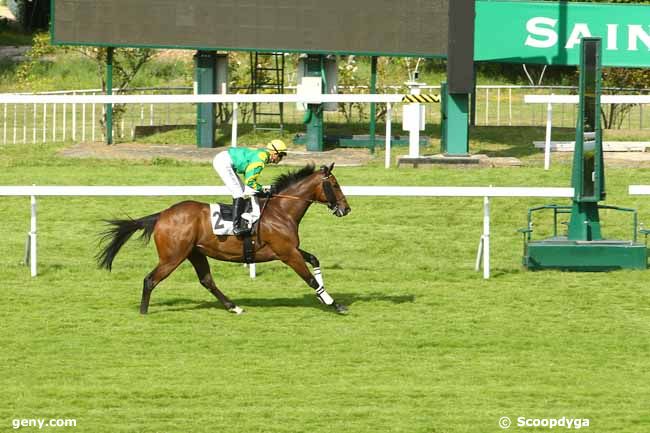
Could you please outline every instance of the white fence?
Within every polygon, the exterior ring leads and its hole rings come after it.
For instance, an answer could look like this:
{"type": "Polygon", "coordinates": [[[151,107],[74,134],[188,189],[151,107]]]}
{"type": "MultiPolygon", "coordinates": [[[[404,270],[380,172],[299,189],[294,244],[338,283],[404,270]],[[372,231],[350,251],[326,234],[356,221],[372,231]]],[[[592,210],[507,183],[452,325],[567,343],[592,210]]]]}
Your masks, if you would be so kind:
{"type": "MultiPolygon", "coordinates": [[[[231,146],[237,146],[238,128],[238,110],[239,104],[261,103],[283,103],[318,104],[331,102],[342,103],[386,103],[386,129],[385,136],[386,156],[385,165],[387,169],[390,165],[390,151],[392,135],[392,104],[401,103],[405,95],[401,94],[329,94],[307,95],[285,94],[213,94],[189,95],[51,95],[2,94],[0,98],[0,104],[17,106],[17,104],[28,105],[42,104],[44,111],[49,103],[54,109],[53,120],[56,124],[56,107],[61,104],[65,109],[66,105],[85,105],[127,104],[149,105],[162,104],[186,104],[209,103],[232,104],[232,117],[231,146]]],[[[419,130],[411,130],[410,134],[419,134],[419,130]]],[[[43,134],[43,141],[47,137],[44,125],[43,134]]],[[[17,131],[14,127],[14,138],[17,131]]],[[[410,156],[418,156],[416,153],[410,156]]]]}
{"type": "MultiPolygon", "coordinates": [[[[578,95],[525,95],[524,102],[528,104],[546,104],[547,117],[546,120],[546,131],[544,147],[545,149],[545,170],[550,169],[550,157],[553,114],[553,104],[565,104],[576,105],[579,101],[578,95]]],[[[650,104],[650,95],[601,95],[601,104],[631,104],[635,105],[650,104]]]]}
{"type": "MultiPolygon", "coordinates": [[[[341,188],[346,196],[432,197],[483,197],[483,230],[479,243],[476,260],[476,271],[480,269],[481,260],[483,263],[483,278],[488,279],[490,275],[490,197],[573,197],[573,188],[564,188],[492,187],[429,187],[387,186],[349,186],[341,188]]],[[[218,196],[230,195],[225,186],[58,186],[0,186],[0,196],[31,196],[31,209],[30,230],[28,234],[28,242],[29,262],[32,276],[37,276],[37,204],[36,197],[51,196],[218,196]]],[[[255,268],[251,265],[251,277],[255,276],[255,268]]]]}
{"type": "MultiPolygon", "coordinates": [[[[104,105],[95,103],[55,103],[11,104],[3,100],[5,95],[0,94],[0,144],[63,141],[101,141],[103,132],[100,123],[104,110],[104,105]]],[[[573,86],[548,86],[478,85],[476,99],[476,124],[480,126],[543,126],[546,120],[546,112],[543,106],[524,104],[524,95],[531,92],[567,94],[578,92],[573,86]]],[[[168,125],[196,125],[196,108],[188,104],[153,104],[141,103],[130,105],[125,113],[114,125],[114,136],[128,138],[133,137],[136,127],[168,125]]],[[[644,110],[644,105],[639,105],[627,115],[627,122],[622,126],[628,129],[642,129],[650,127],[650,110],[644,110]]],[[[575,126],[576,108],[561,105],[557,112],[555,123],[559,126],[575,126]]],[[[138,88],[128,90],[140,94],[174,93],[191,94],[192,87],[170,87],[166,88],[138,88]]],[[[25,95],[30,96],[65,95],[69,96],[102,94],[101,89],[62,91],[25,95]]],[[[292,103],[284,107],[285,123],[301,123],[303,114],[298,112],[292,103]]],[[[434,108],[426,111],[426,123],[440,124],[440,109],[434,108]]],[[[381,86],[380,90],[388,94],[402,94],[409,90],[404,86],[381,86]]],[[[339,92],[369,92],[368,86],[339,86],[339,92]]],[[[344,118],[341,113],[325,112],[325,122],[343,122],[344,118]]],[[[239,123],[246,123],[244,113],[250,113],[250,106],[242,103],[239,123]]],[[[440,86],[423,86],[421,90],[423,94],[438,93],[440,86]]],[[[394,112],[393,121],[401,120],[401,112],[394,112]]],[[[623,89],[622,91],[649,92],[644,89],[623,89]]],[[[290,93],[296,88],[286,85],[285,90],[290,93]]],[[[246,89],[234,89],[233,91],[246,91],[246,89]]],[[[357,121],[368,121],[366,117],[357,121]]],[[[366,116],[369,110],[363,110],[366,116]]]]}

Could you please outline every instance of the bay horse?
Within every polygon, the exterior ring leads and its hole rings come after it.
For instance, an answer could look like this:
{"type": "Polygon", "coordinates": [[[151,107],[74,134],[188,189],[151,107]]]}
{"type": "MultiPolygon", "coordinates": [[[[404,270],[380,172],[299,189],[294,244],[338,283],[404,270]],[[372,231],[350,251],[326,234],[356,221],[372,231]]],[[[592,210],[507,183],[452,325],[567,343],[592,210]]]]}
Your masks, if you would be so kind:
{"type": "MultiPolygon", "coordinates": [[[[186,259],[193,265],[200,283],[222,303],[226,310],[236,314],[245,312],[218,289],[212,277],[207,257],[230,262],[244,262],[243,237],[231,235],[217,236],[212,231],[209,204],[195,201],[182,201],[163,211],[137,219],[107,220],[110,227],[103,234],[102,241],[107,243],[96,256],[99,266],[110,271],[115,257],[122,247],[136,231],[143,230],[141,238],[148,242],[153,235],[160,262],[144,279],[140,310],[141,314],[147,314],[151,294],[155,287],[175,270],[186,259]]],[[[340,314],[347,314],[347,307],[334,301],[325,289],[321,273],[319,260],[314,255],[299,248],[300,243],[298,231],[299,223],[312,203],[324,203],[338,218],[347,215],[351,210],[336,178],[332,173],[334,163],[329,166],[323,166],[318,170],[312,165],[278,176],[274,182],[275,195],[260,200],[261,215],[254,235],[255,263],[280,260],[294,270],[316,293],[317,298],[340,314]],[[314,274],[309,271],[306,262],[311,264],[314,274]]]]}

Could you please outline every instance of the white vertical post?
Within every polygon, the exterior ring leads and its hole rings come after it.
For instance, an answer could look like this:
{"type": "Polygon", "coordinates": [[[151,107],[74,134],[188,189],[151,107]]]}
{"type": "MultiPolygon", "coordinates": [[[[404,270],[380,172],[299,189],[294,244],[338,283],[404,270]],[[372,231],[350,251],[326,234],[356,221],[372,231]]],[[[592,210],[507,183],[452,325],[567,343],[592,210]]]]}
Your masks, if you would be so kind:
{"type": "Polygon", "coordinates": [[[56,122],[57,104],[55,103],[53,104],[52,115],[52,141],[55,142],[56,140],[56,122]]]}
{"type": "Polygon", "coordinates": [[[14,104],[14,110],[13,129],[13,144],[16,144],[17,134],[17,106],[18,105],[14,104]]]}
{"type": "Polygon", "coordinates": [[[150,108],[149,112],[150,116],[150,126],[153,126],[154,124],[154,108],[153,104],[150,104],[150,108]]]}
{"type": "Polygon", "coordinates": [[[7,105],[6,103],[2,105],[4,105],[3,124],[3,144],[7,144],[7,105]]]}
{"type": "Polygon", "coordinates": [[[512,88],[509,88],[509,126],[512,126],[512,88]]]}
{"type": "Polygon", "coordinates": [[[549,171],[550,165],[550,157],[551,139],[552,117],[552,104],[549,102],[547,105],[547,116],[546,129],[545,146],[544,169],[549,171]]]}
{"type": "Polygon", "coordinates": [[[47,130],[47,104],[43,104],[43,123],[42,138],[42,142],[45,143],[46,142],[47,130]]]}
{"type": "Polygon", "coordinates": [[[483,230],[483,279],[490,279],[490,201],[489,197],[484,197],[484,207],[483,230]]]}
{"type": "MultiPolygon", "coordinates": [[[[408,156],[414,158],[419,157],[420,135],[421,126],[424,122],[423,115],[423,106],[418,103],[403,104],[403,117],[404,115],[403,125],[407,125],[404,129],[409,132],[409,151],[408,156]]],[[[412,95],[421,95],[421,83],[410,81],[406,83],[409,88],[409,93],[412,95]]]]}
{"type": "MultiPolygon", "coordinates": [[[[72,119],[71,124],[72,130],[71,134],[73,142],[74,141],[76,141],[76,103],[72,103],[72,119]]],[[[73,97],[75,94],[75,92],[73,92],[73,97]]]]}
{"type": "MultiPolygon", "coordinates": [[[[420,156],[419,153],[420,132],[419,124],[419,120],[416,125],[411,125],[412,127],[409,131],[409,152],[408,156],[411,157],[416,158],[420,156]]],[[[419,114],[420,104],[408,104],[412,107],[410,111],[414,116],[416,112],[419,114]]],[[[411,123],[416,123],[415,121],[411,123]]]]}
{"type": "Polygon", "coordinates": [[[26,104],[24,105],[23,106],[23,138],[22,142],[25,143],[27,143],[27,104],[26,104]]]}
{"type": "Polygon", "coordinates": [[[231,135],[231,147],[237,147],[238,124],[238,104],[237,102],[233,102],[232,122],[231,135]]]}
{"type": "Polygon", "coordinates": [[[251,279],[255,279],[256,277],[256,265],[255,263],[251,263],[250,265],[249,263],[249,276],[251,279]]]}
{"type": "Polygon", "coordinates": [[[63,111],[62,116],[63,114],[62,129],[63,129],[62,136],[62,141],[65,141],[66,139],[67,116],[67,104],[65,103],[63,103],[63,111]]]}
{"type": "Polygon", "coordinates": [[[390,168],[391,158],[391,146],[392,124],[392,105],[389,101],[387,104],[386,120],[385,143],[385,168],[390,168]]]}
{"type": "Polygon", "coordinates": [[[82,104],[82,141],[85,141],[86,139],[86,103],[82,104]]]}
{"type": "Polygon", "coordinates": [[[37,244],[36,240],[37,232],[37,211],[36,198],[33,194],[31,197],[31,210],[30,231],[29,235],[30,245],[30,262],[31,276],[34,277],[37,275],[37,244]]]}
{"type": "Polygon", "coordinates": [[[92,121],[91,132],[92,142],[95,142],[96,136],[96,104],[92,103],[92,110],[91,123],[92,121]]]}
{"type": "Polygon", "coordinates": [[[501,87],[497,88],[497,126],[500,126],[500,117],[501,97],[501,87]]]}
{"type": "Polygon", "coordinates": [[[37,104],[33,104],[33,123],[32,132],[33,134],[32,139],[32,143],[36,143],[37,137],[37,104]]]}
{"type": "Polygon", "coordinates": [[[489,124],[489,88],[486,87],[485,98],[486,98],[485,105],[485,125],[488,126],[489,124]]]}

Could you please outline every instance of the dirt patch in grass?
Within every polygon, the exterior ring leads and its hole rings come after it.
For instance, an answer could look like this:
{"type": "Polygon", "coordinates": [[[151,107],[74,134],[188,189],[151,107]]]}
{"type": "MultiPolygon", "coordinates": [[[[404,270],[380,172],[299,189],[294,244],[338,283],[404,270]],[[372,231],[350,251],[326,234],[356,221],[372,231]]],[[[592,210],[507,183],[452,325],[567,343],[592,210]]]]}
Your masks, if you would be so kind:
{"type": "MultiPolygon", "coordinates": [[[[65,148],[60,151],[61,156],[76,158],[119,159],[134,160],[143,160],[166,159],[204,163],[210,163],[216,154],[230,147],[201,148],[191,145],[173,145],[130,143],[123,143],[110,145],[94,142],[92,143],[79,143],[65,148]]],[[[311,162],[317,165],[334,163],[338,166],[362,166],[370,162],[375,157],[366,149],[343,149],[339,148],[322,152],[289,151],[282,165],[301,166],[311,162]]]]}

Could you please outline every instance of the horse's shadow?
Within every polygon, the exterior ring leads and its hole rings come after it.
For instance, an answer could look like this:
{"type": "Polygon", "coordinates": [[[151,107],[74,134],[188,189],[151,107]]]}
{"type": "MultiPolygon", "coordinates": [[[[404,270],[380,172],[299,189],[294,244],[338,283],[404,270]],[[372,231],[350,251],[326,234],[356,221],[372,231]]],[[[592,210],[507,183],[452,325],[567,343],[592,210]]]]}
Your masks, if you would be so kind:
{"type": "MultiPolygon", "coordinates": [[[[266,298],[252,297],[232,298],[235,303],[243,308],[249,307],[268,308],[314,308],[321,309],[325,307],[319,303],[313,294],[305,294],[301,297],[283,298],[266,298]]],[[[336,293],[336,301],[349,306],[359,303],[368,302],[389,302],[395,304],[411,303],[415,301],[415,295],[392,295],[372,294],[336,293]]],[[[219,308],[224,308],[218,301],[206,301],[198,302],[194,299],[182,298],[175,298],[157,302],[152,306],[163,307],[169,307],[157,312],[186,311],[219,308]]],[[[151,314],[156,311],[150,311],[151,314]]]]}

